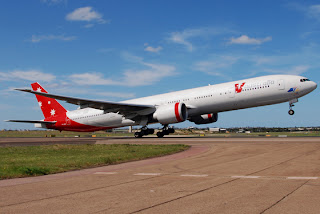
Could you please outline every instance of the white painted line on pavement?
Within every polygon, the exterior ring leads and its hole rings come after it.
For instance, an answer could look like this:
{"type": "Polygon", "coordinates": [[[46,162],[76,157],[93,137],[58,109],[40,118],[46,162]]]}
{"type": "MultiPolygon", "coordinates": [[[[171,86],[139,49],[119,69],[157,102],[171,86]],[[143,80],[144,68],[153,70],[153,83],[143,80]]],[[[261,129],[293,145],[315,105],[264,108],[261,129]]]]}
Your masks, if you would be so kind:
{"type": "Polygon", "coordinates": [[[160,173],[136,173],[138,174],[133,174],[135,175],[148,176],[157,176],[162,174],[160,173]]]}
{"type": "Polygon", "coordinates": [[[96,172],[93,174],[99,174],[106,175],[110,175],[117,174],[117,172],[96,172]]]}
{"type": "Polygon", "coordinates": [[[260,176],[230,176],[233,178],[242,178],[255,179],[262,177],[260,176]]]}
{"type": "Polygon", "coordinates": [[[183,174],[179,176],[186,177],[206,177],[209,176],[205,174],[201,175],[185,174],[183,174]]]}
{"type": "Polygon", "coordinates": [[[287,177],[287,179],[291,179],[304,180],[302,179],[313,180],[318,179],[318,177],[287,177]]]}

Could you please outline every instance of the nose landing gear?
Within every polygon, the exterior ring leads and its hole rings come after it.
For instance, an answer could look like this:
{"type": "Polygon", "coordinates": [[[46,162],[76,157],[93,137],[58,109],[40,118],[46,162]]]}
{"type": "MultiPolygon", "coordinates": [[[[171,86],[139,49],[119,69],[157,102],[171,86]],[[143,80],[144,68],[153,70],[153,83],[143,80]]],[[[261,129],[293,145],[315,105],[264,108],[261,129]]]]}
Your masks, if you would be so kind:
{"type": "Polygon", "coordinates": [[[294,115],[294,110],[291,108],[294,107],[294,104],[292,104],[298,102],[298,99],[293,99],[295,100],[290,100],[289,103],[289,109],[288,114],[290,115],[294,115]]]}

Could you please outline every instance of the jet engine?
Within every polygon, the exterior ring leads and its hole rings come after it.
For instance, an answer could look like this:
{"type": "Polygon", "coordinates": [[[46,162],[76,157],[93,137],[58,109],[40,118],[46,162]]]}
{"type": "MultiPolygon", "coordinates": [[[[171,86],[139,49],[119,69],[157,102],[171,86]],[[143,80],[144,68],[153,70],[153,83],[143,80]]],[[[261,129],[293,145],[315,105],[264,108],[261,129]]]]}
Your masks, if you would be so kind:
{"type": "Polygon", "coordinates": [[[169,124],[182,122],[186,120],[188,116],[187,108],[185,104],[183,103],[174,103],[176,104],[163,105],[158,107],[156,111],[155,111],[153,115],[153,119],[157,120],[159,122],[164,125],[169,124]]]}
{"type": "Polygon", "coordinates": [[[216,113],[210,113],[212,114],[207,114],[195,116],[190,117],[189,120],[189,121],[193,122],[198,125],[203,124],[205,124],[217,122],[218,118],[218,114],[216,113]]]}

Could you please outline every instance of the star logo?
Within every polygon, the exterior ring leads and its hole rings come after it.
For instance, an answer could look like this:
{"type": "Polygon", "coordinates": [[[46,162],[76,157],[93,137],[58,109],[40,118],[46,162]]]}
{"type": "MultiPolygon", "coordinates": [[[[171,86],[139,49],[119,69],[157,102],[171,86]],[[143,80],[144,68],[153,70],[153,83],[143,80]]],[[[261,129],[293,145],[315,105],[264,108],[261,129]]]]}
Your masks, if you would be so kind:
{"type": "Polygon", "coordinates": [[[42,101],[38,102],[39,106],[42,107],[42,102],[40,102],[42,101]]]}
{"type": "Polygon", "coordinates": [[[55,110],[53,108],[50,112],[51,116],[54,116],[55,114],[55,110]]]}
{"type": "Polygon", "coordinates": [[[38,87],[37,90],[37,92],[42,92],[40,87],[38,87]]]}

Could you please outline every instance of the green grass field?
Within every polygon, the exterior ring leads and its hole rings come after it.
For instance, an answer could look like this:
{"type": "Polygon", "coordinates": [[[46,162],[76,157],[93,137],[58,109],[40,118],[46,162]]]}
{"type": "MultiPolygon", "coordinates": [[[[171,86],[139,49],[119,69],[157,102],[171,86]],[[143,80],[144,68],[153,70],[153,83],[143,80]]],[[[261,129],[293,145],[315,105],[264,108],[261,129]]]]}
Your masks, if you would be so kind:
{"type": "Polygon", "coordinates": [[[0,179],[44,175],[68,171],[107,165],[114,164],[160,156],[171,154],[186,150],[190,146],[182,145],[132,145],[126,144],[124,145],[59,145],[16,147],[0,147],[0,179]]]}

